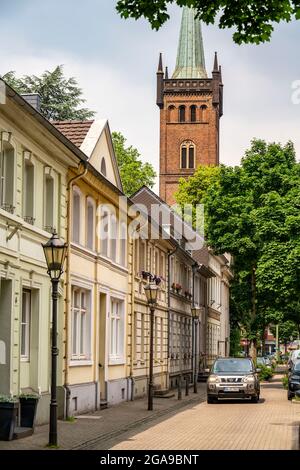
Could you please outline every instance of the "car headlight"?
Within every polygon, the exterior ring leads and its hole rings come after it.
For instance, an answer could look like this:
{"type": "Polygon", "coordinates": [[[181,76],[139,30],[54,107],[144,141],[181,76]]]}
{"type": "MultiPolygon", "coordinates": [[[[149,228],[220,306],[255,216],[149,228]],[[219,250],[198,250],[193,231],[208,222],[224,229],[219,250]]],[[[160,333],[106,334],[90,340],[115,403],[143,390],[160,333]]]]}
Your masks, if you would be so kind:
{"type": "Polygon", "coordinates": [[[250,375],[247,376],[246,375],[243,379],[243,382],[248,383],[254,383],[255,381],[255,380],[254,376],[250,375]]]}
{"type": "Polygon", "coordinates": [[[216,375],[210,375],[208,379],[208,383],[219,383],[220,381],[219,377],[216,375]]]}

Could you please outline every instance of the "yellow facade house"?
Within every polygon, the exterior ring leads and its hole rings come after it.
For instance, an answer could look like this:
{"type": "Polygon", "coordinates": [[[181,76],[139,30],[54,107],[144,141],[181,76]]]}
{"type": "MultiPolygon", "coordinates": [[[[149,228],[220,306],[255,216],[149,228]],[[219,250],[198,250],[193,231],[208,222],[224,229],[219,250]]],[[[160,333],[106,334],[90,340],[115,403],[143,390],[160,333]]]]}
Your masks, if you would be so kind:
{"type": "Polygon", "coordinates": [[[63,372],[64,414],[68,416],[97,409],[129,399],[131,382],[127,377],[126,356],[127,315],[130,302],[130,245],[127,239],[128,220],[126,207],[120,208],[120,198],[124,197],[108,124],[106,120],[85,122],[67,122],[55,123],[56,127],[78,146],[87,155],[88,163],[80,168],[70,169],[68,190],[69,210],[68,215],[69,225],[67,240],[69,244],[69,252],[67,260],[67,281],[64,338],[65,343],[63,372]]]}

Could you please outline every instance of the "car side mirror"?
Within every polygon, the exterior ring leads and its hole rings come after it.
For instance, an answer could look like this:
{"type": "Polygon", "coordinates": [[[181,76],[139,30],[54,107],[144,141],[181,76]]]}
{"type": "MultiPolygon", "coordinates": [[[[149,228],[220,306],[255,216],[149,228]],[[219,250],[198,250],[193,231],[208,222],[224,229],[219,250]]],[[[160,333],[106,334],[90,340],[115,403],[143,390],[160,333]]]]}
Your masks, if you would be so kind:
{"type": "Polygon", "coordinates": [[[210,369],[206,368],[205,371],[205,373],[209,373],[210,371],[210,369]]]}
{"type": "Polygon", "coordinates": [[[261,369],[260,368],[256,368],[256,373],[260,373],[261,371],[261,369]]]}

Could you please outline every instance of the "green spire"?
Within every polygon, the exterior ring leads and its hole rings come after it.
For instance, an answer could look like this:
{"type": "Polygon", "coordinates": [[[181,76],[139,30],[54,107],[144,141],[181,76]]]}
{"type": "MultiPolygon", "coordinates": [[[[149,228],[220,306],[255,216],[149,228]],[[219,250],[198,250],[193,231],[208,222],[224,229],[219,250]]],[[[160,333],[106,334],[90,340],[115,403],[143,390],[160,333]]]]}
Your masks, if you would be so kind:
{"type": "Polygon", "coordinates": [[[200,20],[196,19],[196,10],[188,7],[184,7],[183,10],[180,34],[177,57],[176,67],[172,78],[182,78],[186,79],[195,78],[207,78],[207,75],[205,67],[205,61],[203,43],[200,20]]]}

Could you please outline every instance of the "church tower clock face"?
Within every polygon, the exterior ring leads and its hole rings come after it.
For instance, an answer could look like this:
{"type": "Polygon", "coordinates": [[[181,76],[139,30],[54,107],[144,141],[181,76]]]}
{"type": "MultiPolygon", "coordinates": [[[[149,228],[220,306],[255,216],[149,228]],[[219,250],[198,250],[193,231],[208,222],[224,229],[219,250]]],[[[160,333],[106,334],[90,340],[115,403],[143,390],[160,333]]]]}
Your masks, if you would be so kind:
{"type": "Polygon", "coordinates": [[[184,7],[183,10],[176,65],[173,75],[169,78],[168,68],[163,69],[162,55],[160,53],[157,75],[157,104],[160,109],[160,197],[170,205],[175,202],[174,195],[178,188],[178,182],[181,177],[187,178],[193,174],[199,165],[219,165],[219,124],[223,111],[223,87],[221,69],[218,64],[217,52],[215,55],[212,76],[208,77],[206,69],[203,42],[200,22],[196,17],[195,9],[184,7]]]}

